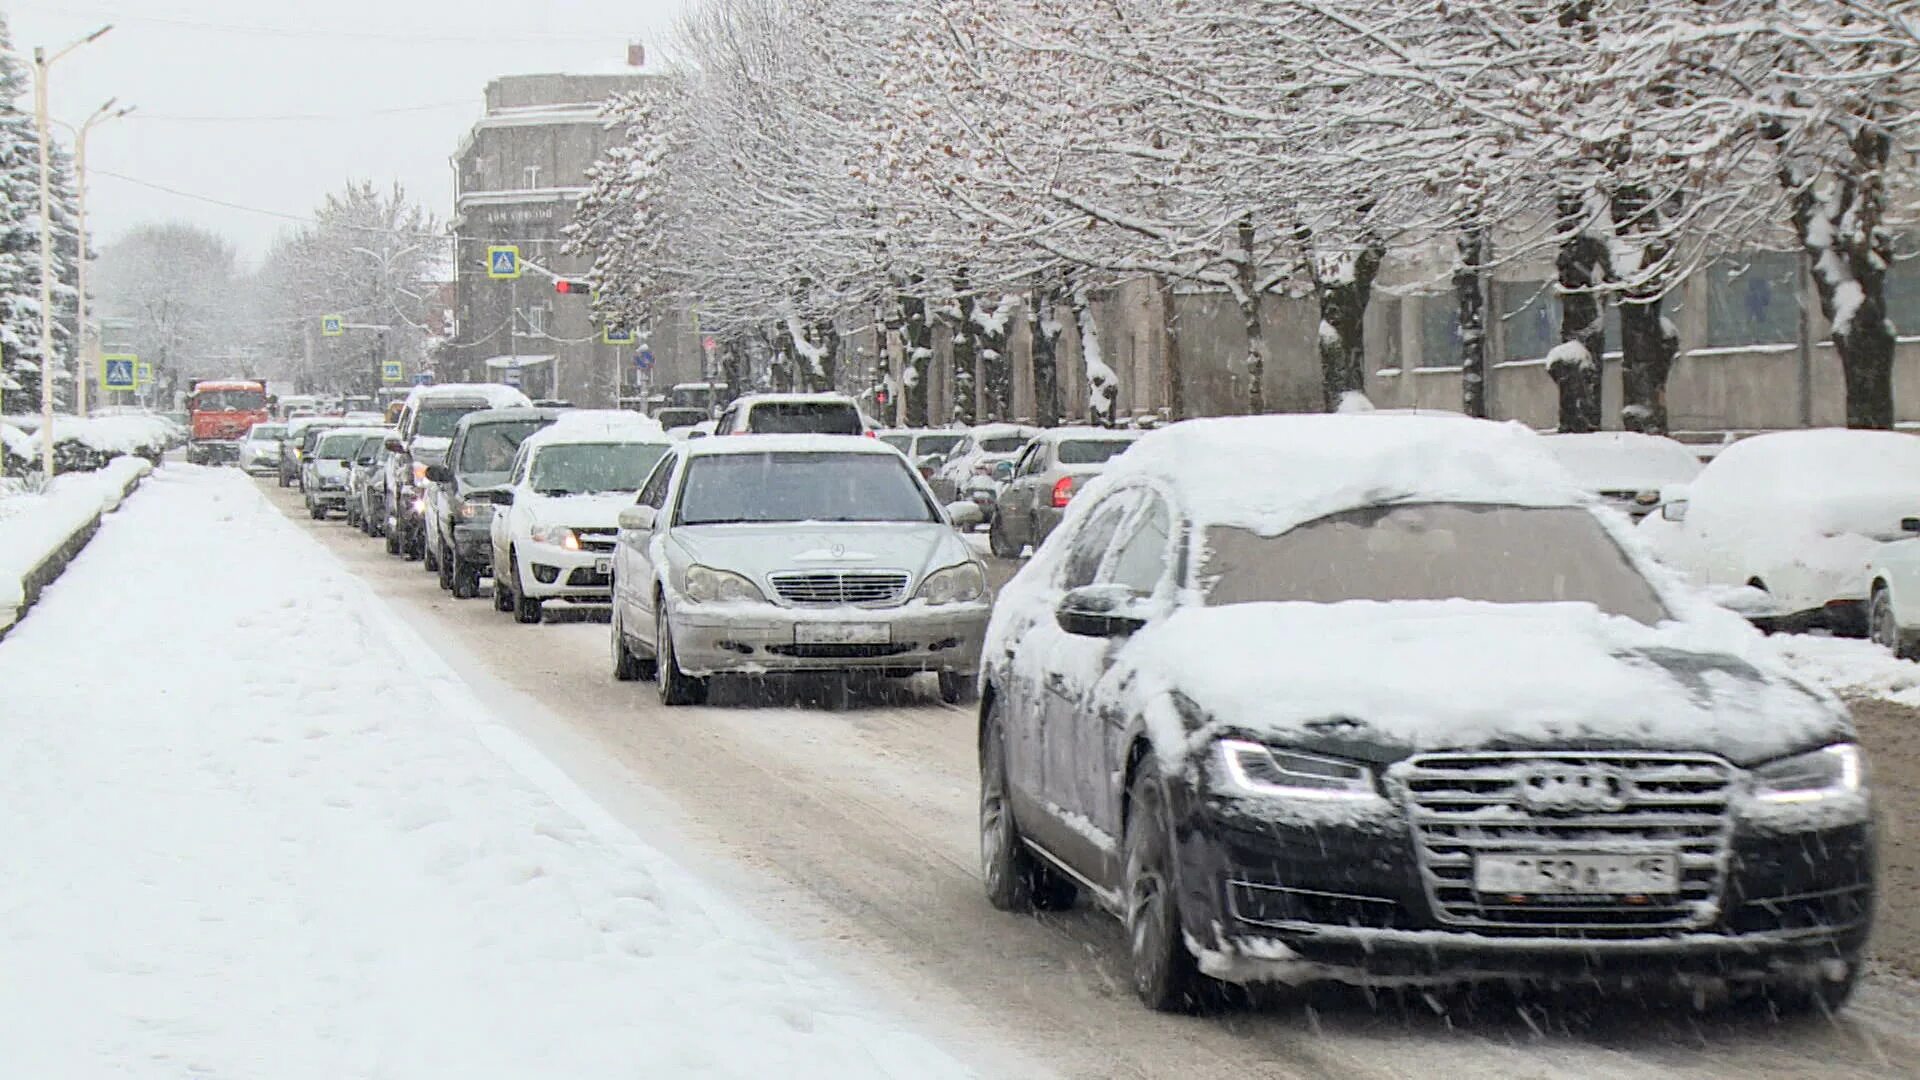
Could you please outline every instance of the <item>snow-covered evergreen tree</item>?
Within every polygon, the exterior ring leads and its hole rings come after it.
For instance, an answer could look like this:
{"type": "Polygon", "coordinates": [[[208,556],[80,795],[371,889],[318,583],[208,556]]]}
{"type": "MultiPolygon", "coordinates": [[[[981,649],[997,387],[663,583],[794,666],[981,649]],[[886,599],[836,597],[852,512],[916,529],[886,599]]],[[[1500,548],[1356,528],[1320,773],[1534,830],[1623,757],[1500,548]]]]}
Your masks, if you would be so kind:
{"type": "MultiPolygon", "coordinates": [[[[42,365],[38,141],[32,114],[32,79],[30,67],[13,49],[4,15],[0,13],[0,412],[25,412],[39,409],[42,365]]],[[[73,190],[71,181],[54,184],[55,264],[54,310],[71,313],[77,300],[70,267],[60,254],[75,251],[73,190]]],[[[67,363],[71,321],[55,319],[53,365],[67,363]]]]}

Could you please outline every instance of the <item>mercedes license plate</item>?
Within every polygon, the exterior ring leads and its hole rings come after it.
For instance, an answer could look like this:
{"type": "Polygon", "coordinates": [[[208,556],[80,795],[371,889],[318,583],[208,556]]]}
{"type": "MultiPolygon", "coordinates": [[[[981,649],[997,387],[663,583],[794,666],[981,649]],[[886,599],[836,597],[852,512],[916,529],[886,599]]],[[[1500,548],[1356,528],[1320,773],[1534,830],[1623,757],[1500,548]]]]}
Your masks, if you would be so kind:
{"type": "Polygon", "coordinates": [[[611,573],[612,567],[612,562],[611,558],[597,558],[594,564],[594,568],[596,575],[605,576],[611,573]]]}
{"type": "Polygon", "coordinates": [[[1479,893],[1541,895],[1604,895],[1671,894],[1679,891],[1678,856],[1668,853],[1633,855],[1585,853],[1557,854],[1531,853],[1478,854],[1474,866],[1474,887],[1479,893]]]}
{"type": "Polygon", "coordinates": [[[795,625],[795,643],[802,645],[856,645],[887,644],[891,641],[890,625],[886,623],[840,622],[802,622],[795,625]]]}

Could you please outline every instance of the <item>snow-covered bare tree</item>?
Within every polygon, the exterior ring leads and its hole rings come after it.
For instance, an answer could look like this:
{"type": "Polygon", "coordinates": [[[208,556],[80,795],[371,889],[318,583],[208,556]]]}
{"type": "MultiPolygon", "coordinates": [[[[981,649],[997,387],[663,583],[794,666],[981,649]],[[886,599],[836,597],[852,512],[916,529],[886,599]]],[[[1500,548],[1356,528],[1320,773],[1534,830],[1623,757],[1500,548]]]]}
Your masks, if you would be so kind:
{"type": "Polygon", "coordinates": [[[103,342],[129,347],[154,369],[156,380],[165,384],[187,376],[244,373],[216,370],[214,358],[230,351],[235,344],[250,340],[250,320],[234,247],[218,235],[190,223],[172,222],[140,226],[101,250],[90,288],[99,314],[114,321],[103,342]]]}

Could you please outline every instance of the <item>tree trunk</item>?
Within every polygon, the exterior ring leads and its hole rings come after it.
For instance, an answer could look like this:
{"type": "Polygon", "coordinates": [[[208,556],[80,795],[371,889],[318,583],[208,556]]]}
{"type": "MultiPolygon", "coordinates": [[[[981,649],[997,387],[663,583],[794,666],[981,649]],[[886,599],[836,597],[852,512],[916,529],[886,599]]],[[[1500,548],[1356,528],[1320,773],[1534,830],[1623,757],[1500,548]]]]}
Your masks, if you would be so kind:
{"type": "Polygon", "coordinates": [[[976,327],[984,419],[990,422],[1002,422],[1011,419],[1013,399],[1012,365],[1008,350],[1009,324],[1016,297],[1004,294],[997,297],[994,308],[988,309],[983,298],[976,298],[973,303],[971,321],[976,327]]]}
{"type": "Polygon", "coordinates": [[[951,306],[939,309],[938,316],[948,323],[950,331],[950,362],[952,397],[950,416],[952,422],[969,427],[977,422],[978,350],[976,330],[967,312],[972,299],[967,295],[968,281],[964,268],[955,277],[955,298],[951,306]]]}
{"type": "Polygon", "coordinates": [[[1117,416],[1118,381],[1115,374],[1105,362],[1097,323],[1093,316],[1089,286],[1083,281],[1076,284],[1070,294],[1070,309],[1081,346],[1082,360],[1087,382],[1087,395],[1085,414],[1087,422],[1098,426],[1114,427],[1117,416]]]}
{"type": "Polygon", "coordinates": [[[1262,313],[1263,292],[1258,283],[1258,268],[1255,262],[1255,229],[1250,219],[1242,219],[1237,228],[1240,260],[1236,269],[1237,285],[1235,299],[1240,312],[1246,340],[1245,371],[1248,382],[1246,398],[1248,413],[1257,415],[1266,412],[1264,380],[1267,353],[1262,313]]]}
{"type": "Polygon", "coordinates": [[[731,337],[721,345],[720,358],[724,380],[728,387],[728,400],[743,395],[749,391],[748,382],[748,358],[742,341],[737,337],[731,337]]]}
{"type": "Polygon", "coordinates": [[[809,366],[814,369],[810,374],[814,383],[812,389],[817,392],[832,392],[838,389],[838,363],[841,341],[835,322],[830,318],[813,323],[809,330],[814,346],[819,350],[817,363],[809,366]]]}
{"type": "Polygon", "coordinates": [[[1549,355],[1548,371],[1559,388],[1559,432],[1582,433],[1597,431],[1602,427],[1601,368],[1605,339],[1603,312],[1599,290],[1606,277],[1607,253],[1604,243],[1588,229],[1584,198],[1577,194],[1561,196],[1558,207],[1562,238],[1557,264],[1561,311],[1561,345],[1549,355]]]}
{"type": "Polygon", "coordinates": [[[769,384],[772,392],[792,392],[796,386],[796,358],[793,336],[784,326],[776,327],[772,340],[771,357],[769,363],[769,384]]]}
{"type": "MultiPolygon", "coordinates": [[[[930,372],[933,355],[931,326],[925,296],[912,292],[903,292],[899,299],[903,317],[904,352],[902,377],[907,426],[923,428],[931,425],[929,402],[930,372]]],[[[919,284],[917,277],[909,286],[919,284]]]]}
{"type": "Polygon", "coordinates": [[[1058,426],[1062,417],[1058,372],[1058,342],[1063,328],[1058,319],[1059,294],[1054,288],[1036,288],[1029,293],[1026,307],[1030,330],[1036,423],[1044,427],[1058,426]]]}
{"type": "Polygon", "coordinates": [[[1453,277],[1459,326],[1459,359],[1462,370],[1462,409],[1467,416],[1489,418],[1486,301],[1486,268],[1491,256],[1490,234],[1487,226],[1477,219],[1456,238],[1458,256],[1453,277]]]}
{"type": "Polygon", "coordinates": [[[1342,260],[1338,265],[1341,272],[1328,278],[1316,273],[1316,283],[1321,314],[1319,345],[1323,384],[1323,403],[1328,412],[1336,411],[1348,394],[1364,394],[1365,349],[1364,344],[1364,314],[1370,299],[1371,287],[1385,256],[1385,243],[1371,236],[1354,258],[1350,270],[1342,260]]]}
{"type": "MultiPolygon", "coordinates": [[[[1670,428],[1665,396],[1667,381],[1679,349],[1678,332],[1662,315],[1663,296],[1669,273],[1666,263],[1671,248],[1662,234],[1662,215],[1645,184],[1630,182],[1616,185],[1611,198],[1614,227],[1621,240],[1637,243],[1631,281],[1626,282],[1620,302],[1623,399],[1621,417],[1625,430],[1664,435],[1670,428]]],[[[1625,266],[1615,266],[1616,273],[1626,274],[1625,266]]]]}
{"type": "Polygon", "coordinates": [[[1891,232],[1885,228],[1886,206],[1885,174],[1893,142],[1885,129],[1871,124],[1852,136],[1846,172],[1835,178],[1833,194],[1823,200],[1814,191],[1815,179],[1786,162],[1779,168],[1780,179],[1791,197],[1795,230],[1812,260],[1814,284],[1822,312],[1833,328],[1831,338],[1842,365],[1846,397],[1846,423],[1849,428],[1892,429],[1895,420],[1892,375],[1896,330],[1887,316],[1885,274],[1893,259],[1891,232]]]}
{"type": "Polygon", "coordinates": [[[1164,276],[1157,276],[1155,282],[1161,307],[1163,332],[1165,344],[1164,366],[1166,413],[1170,420],[1177,421],[1185,416],[1183,368],[1176,296],[1171,280],[1164,276]]]}

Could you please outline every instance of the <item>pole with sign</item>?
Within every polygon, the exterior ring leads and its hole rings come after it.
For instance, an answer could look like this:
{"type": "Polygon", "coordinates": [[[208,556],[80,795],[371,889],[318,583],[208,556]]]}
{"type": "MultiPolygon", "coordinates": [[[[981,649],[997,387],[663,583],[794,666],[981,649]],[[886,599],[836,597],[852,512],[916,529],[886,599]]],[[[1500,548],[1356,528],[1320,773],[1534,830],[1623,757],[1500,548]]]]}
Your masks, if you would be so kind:
{"type": "Polygon", "coordinates": [[[117,392],[131,392],[137,388],[138,361],[135,354],[102,354],[101,359],[101,387],[104,391],[117,392]]]}
{"type": "Polygon", "coordinates": [[[338,337],[344,334],[346,322],[344,315],[333,314],[335,315],[323,315],[321,319],[321,334],[325,337],[338,337]]]}
{"type": "Polygon", "coordinates": [[[393,360],[387,360],[382,362],[381,368],[382,380],[384,384],[398,384],[406,382],[403,362],[393,360]]]}
{"type": "Polygon", "coordinates": [[[488,278],[498,280],[509,280],[518,279],[521,275],[520,257],[517,246],[509,245],[488,246],[487,253],[488,278]]]}

